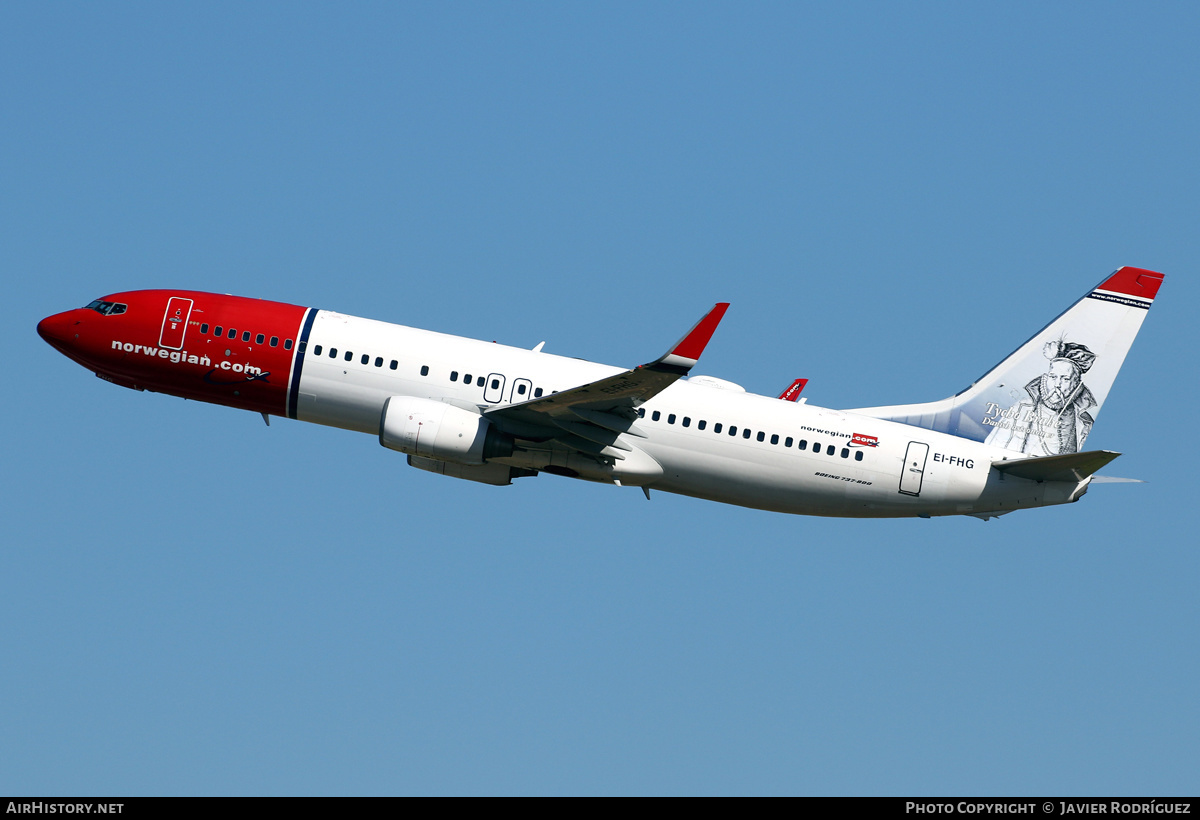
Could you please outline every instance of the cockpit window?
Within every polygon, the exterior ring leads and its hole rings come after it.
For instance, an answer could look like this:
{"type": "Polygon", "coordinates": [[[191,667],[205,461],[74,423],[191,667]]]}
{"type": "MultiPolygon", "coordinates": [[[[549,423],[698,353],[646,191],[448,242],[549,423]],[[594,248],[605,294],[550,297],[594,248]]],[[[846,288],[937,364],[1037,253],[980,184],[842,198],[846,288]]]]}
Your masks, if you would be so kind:
{"type": "Polygon", "coordinates": [[[86,309],[92,309],[103,315],[117,315],[125,313],[127,309],[126,304],[95,300],[86,306],[86,309]]]}

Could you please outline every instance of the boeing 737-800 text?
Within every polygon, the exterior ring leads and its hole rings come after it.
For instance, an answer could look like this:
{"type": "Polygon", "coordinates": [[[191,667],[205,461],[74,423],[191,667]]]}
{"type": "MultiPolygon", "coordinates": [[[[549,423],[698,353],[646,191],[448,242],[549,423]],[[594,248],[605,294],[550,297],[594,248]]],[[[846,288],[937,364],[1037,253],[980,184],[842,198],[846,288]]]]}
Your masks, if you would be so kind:
{"type": "Polygon", "coordinates": [[[38,333],[52,346],[110,383],[147,390],[377,435],[382,446],[407,454],[409,464],[420,469],[494,485],[543,473],[644,488],[785,513],[858,517],[972,515],[986,519],[1018,509],[1074,502],[1085,493],[1096,472],[1119,454],[1083,446],[1163,278],[1159,273],[1125,266],[1115,272],[976,382],[952,398],[921,404],[834,411],[795,401],[802,379],[778,398],[748,393],[737,384],[706,376],[688,376],[728,308],[720,302],[662,357],[627,369],[480,341],[277,302],[192,291],[144,290],[113,294],[39,322],[38,333]]]}

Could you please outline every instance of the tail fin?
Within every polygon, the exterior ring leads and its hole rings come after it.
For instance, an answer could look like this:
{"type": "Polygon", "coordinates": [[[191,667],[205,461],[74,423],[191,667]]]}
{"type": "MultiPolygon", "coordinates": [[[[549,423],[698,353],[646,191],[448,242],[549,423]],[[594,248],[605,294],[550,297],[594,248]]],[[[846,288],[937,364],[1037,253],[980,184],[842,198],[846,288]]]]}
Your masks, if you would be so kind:
{"type": "Polygon", "coordinates": [[[1159,273],[1131,267],[1120,268],[977,381],[954,397],[931,403],[859,409],[853,412],[959,436],[1034,456],[1051,456],[1080,451],[1164,277],[1159,273]]]}

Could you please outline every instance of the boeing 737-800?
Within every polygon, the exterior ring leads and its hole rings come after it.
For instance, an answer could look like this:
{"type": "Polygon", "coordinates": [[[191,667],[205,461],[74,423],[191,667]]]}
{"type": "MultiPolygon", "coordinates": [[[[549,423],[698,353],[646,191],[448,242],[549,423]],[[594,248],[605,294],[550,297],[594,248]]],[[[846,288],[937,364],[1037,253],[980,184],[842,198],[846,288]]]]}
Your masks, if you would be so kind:
{"type": "Polygon", "coordinates": [[[145,290],[113,294],[39,322],[38,333],[60,352],[114,384],[254,411],[377,435],[383,447],[406,454],[410,465],[431,472],[496,485],[544,473],[661,491],[784,513],[857,517],[971,515],[986,519],[1018,509],[1074,502],[1085,493],[1096,472],[1119,454],[1083,446],[1164,276],[1125,266],[1115,272],[977,381],[951,398],[923,404],[832,411],[795,400],[801,379],[779,398],[748,393],[737,384],[706,376],[689,376],[729,305],[720,302],[662,356],[632,370],[491,343],[283,303],[193,291],[145,290]]]}

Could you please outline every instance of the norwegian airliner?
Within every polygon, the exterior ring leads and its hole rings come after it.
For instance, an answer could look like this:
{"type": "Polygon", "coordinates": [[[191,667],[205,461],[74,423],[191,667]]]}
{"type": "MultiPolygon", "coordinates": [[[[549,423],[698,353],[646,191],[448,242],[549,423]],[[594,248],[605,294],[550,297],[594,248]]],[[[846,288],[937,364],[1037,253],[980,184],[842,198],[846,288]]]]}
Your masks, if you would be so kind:
{"type": "Polygon", "coordinates": [[[144,290],[116,293],[40,321],[37,332],[54,348],[110,383],[261,413],[327,425],[375,435],[383,447],[406,454],[409,465],[429,472],[498,486],[542,473],[665,492],[783,513],[854,517],[922,517],[968,514],[985,520],[1014,510],[1076,502],[1118,452],[1084,449],[1092,427],[1164,277],[1160,273],[1124,266],[1113,273],[983,376],[953,397],[927,403],[840,410],[815,407],[799,396],[806,380],[798,380],[779,397],[756,395],[725,379],[690,374],[729,306],[719,302],[661,358],[627,369],[492,343],[278,302],[184,290],[144,290]]]}

